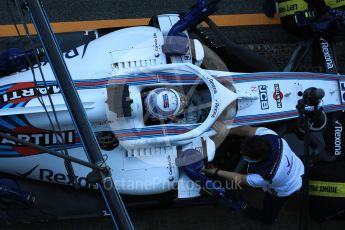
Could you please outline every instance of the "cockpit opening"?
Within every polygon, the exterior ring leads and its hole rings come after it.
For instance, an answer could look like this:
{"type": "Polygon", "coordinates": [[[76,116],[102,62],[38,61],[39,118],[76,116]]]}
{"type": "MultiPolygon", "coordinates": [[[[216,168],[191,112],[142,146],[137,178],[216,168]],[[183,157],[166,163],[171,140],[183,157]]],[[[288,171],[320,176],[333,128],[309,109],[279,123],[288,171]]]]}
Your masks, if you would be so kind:
{"type": "MultiPolygon", "coordinates": [[[[146,88],[141,92],[142,100],[144,122],[146,126],[164,124],[195,124],[204,122],[210,112],[212,100],[209,90],[206,84],[195,84],[197,85],[174,86],[168,85],[155,88],[146,88]]],[[[220,116],[219,119],[224,120],[232,120],[236,114],[237,108],[237,102],[233,102],[220,116]]],[[[235,93],[235,89],[230,82],[227,81],[222,84],[235,93]]]]}

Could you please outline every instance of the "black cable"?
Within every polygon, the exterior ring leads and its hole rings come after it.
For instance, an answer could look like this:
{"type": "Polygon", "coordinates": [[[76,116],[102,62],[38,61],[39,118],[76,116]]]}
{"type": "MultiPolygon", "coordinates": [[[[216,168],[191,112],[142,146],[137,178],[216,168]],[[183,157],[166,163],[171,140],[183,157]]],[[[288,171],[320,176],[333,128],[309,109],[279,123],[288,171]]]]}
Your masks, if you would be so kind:
{"type": "MultiPolygon", "coordinates": [[[[34,52],[34,58],[37,63],[40,74],[42,78],[43,84],[46,89],[48,98],[50,103],[55,121],[56,123],[57,131],[50,116],[41,94],[38,94],[37,97],[38,100],[44,109],[44,110],[47,115],[50,124],[56,137],[58,145],[61,147],[65,155],[69,156],[64,140],[62,137],[62,130],[58,120],[55,108],[50,94],[48,88],[41,66],[41,63],[38,57],[36,52],[34,52]]],[[[32,39],[28,28],[21,8],[18,0],[14,1],[18,14],[19,14],[20,20],[23,25],[25,32],[25,34],[31,48],[34,48],[34,44],[32,39]]],[[[72,178],[74,186],[77,186],[76,180],[76,176],[72,165],[70,161],[66,160],[64,162],[66,170],[68,175],[72,178]]],[[[30,68],[32,72],[35,85],[39,86],[36,76],[34,68],[31,62],[26,53],[25,54],[26,60],[28,61],[30,68]]],[[[14,23],[19,37],[20,34],[16,24],[14,23]]]]}
{"type": "Polygon", "coordinates": [[[0,137],[6,139],[13,141],[19,144],[34,148],[39,150],[45,153],[70,161],[74,163],[79,164],[92,169],[103,172],[107,174],[110,172],[107,169],[89,162],[81,160],[77,158],[60,153],[61,152],[54,151],[45,147],[29,142],[23,140],[6,133],[2,132],[0,132],[0,137]]]}

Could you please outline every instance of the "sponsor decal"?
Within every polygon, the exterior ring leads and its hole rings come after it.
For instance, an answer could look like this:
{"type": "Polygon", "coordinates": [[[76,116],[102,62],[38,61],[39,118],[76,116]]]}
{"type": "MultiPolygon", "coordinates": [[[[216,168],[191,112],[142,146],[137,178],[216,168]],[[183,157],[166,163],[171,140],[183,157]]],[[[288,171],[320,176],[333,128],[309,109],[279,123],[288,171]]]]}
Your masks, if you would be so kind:
{"type": "Polygon", "coordinates": [[[279,2],[278,8],[279,10],[279,16],[281,17],[290,16],[288,15],[293,15],[295,12],[307,10],[308,8],[308,6],[306,2],[302,1],[285,1],[283,2],[279,2]]]}
{"type": "MultiPolygon", "coordinates": [[[[80,55],[77,48],[73,48],[73,49],[66,52],[65,54],[65,58],[70,59],[77,57],[80,55]]],[[[83,49],[82,58],[83,58],[85,54],[89,44],[89,42],[86,42],[83,47],[83,49]]]]}
{"type": "Polygon", "coordinates": [[[345,196],[345,183],[341,182],[331,182],[319,181],[315,181],[311,180],[309,183],[309,195],[315,196],[328,197],[335,197],[344,198],[345,196]]]}
{"type": "Polygon", "coordinates": [[[288,163],[287,166],[288,167],[292,166],[291,165],[289,158],[286,156],[287,162],[288,163]]]}
{"type": "Polygon", "coordinates": [[[1,95],[0,96],[0,105],[6,103],[14,103],[14,104],[28,101],[39,96],[41,96],[49,94],[55,94],[60,93],[60,89],[58,85],[53,85],[45,87],[38,87],[32,82],[25,82],[23,83],[18,83],[14,85],[1,95]]]}
{"type": "MultiPolygon", "coordinates": [[[[75,130],[63,131],[58,135],[48,130],[44,130],[33,127],[18,127],[7,133],[17,138],[26,141],[42,146],[46,147],[50,147],[55,146],[60,147],[59,143],[71,144],[75,145],[77,141],[76,136],[75,130]]],[[[21,155],[26,156],[42,153],[42,151],[31,147],[24,146],[11,140],[4,138],[0,138],[0,145],[12,146],[14,151],[21,154],[21,155]]]]}
{"type": "Polygon", "coordinates": [[[17,173],[19,172],[16,173],[17,175],[22,177],[25,178],[32,174],[39,166],[39,164],[35,166],[31,169],[26,172],[22,173],[17,173]]]}
{"type": "Polygon", "coordinates": [[[326,65],[327,69],[331,69],[334,68],[334,64],[330,49],[329,50],[329,45],[328,41],[324,40],[326,39],[320,38],[321,42],[321,49],[323,53],[326,63],[326,65]]]}
{"type": "Polygon", "coordinates": [[[342,154],[342,141],[341,136],[342,138],[342,132],[343,128],[341,123],[337,120],[335,122],[335,129],[334,136],[335,134],[334,145],[334,153],[337,157],[338,156],[342,154]]]}
{"type": "Polygon", "coordinates": [[[163,97],[163,107],[165,108],[169,108],[169,99],[167,94],[165,94],[161,97],[163,97]]]}
{"type": "Polygon", "coordinates": [[[288,175],[290,175],[293,165],[293,158],[291,158],[291,161],[286,155],[287,165],[288,169],[289,167],[287,174],[288,175]]]}
{"type": "Polygon", "coordinates": [[[333,186],[316,186],[312,185],[310,186],[311,190],[312,191],[316,191],[323,192],[332,193],[336,193],[337,191],[337,187],[333,186]]]}
{"type": "Polygon", "coordinates": [[[252,92],[256,92],[257,90],[257,86],[251,86],[251,90],[252,92]]]}
{"type": "MultiPolygon", "coordinates": [[[[58,151],[64,148],[60,143],[62,142],[66,143],[65,147],[68,149],[72,148],[81,147],[80,139],[78,135],[75,130],[66,130],[57,135],[51,130],[47,130],[38,128],[33,126],[26,120],[25,116],[21,115],[17,115],[15,116],[7,116],[1,117],[0,128],[4,133],[7,133],[22,140],[26,141],[58,151]]],[[[8,139],[4,138],[0,138],[0,157],[13,157],[28,156],[43,153],[42,151],[16,143],[8,139]]]]}
{"type": "MultiPolygon", "coordinates": [[[[32,66],[33,69],[37,69],[48,64],[48,62],[44,61],[42,63],[41,61],[38,65],[37,63],[32,66]]],[[[28,68],[24,68],[18,71],[19,72],[25,72],[31,70],[30,68],[32,67],[26,67],[28,68]]]]}
{"type": "Polygon", "coordinates": [[[158,37],[156,33],[154,33],[153,35],[154,41],[154,45],[156,53],[157,52],[159,51],[158,41],[158,37]]]}
{"type": "Polygon", "coordinates": [[[191,60],[191,58],[192,60],[191,55],[185,55],[184,58],[184,60],[191,60]]]}
{"type": "Polygon", "coordinates": [[[203,153],[202,147],[195,147],[195,150],[201,153],[203,153]]]}
{"type": "Polygon", "coordinates": [[[209,78],[206,79],[210,82],[212,90],[214,91],[214,95],[215,94],[217,93],[217,89],[214,83],[214,80],[209,78]]]}
{"type": "Polygon", "coordinates": [[[173,171],[172,160],[170,155],[168,155],[167,160],[168,158],[168,163],[169,177],[169,181],[173,181],[174,179],[173,175],[173,171]]]}
{"type": "Polygon", "coordinates": [[[273,94],[273,98],[275,99],[277,104],[277,108],[282,108],[282,104],[283,94],[280,90],[279,84],[274,84],[274,88],[275,92],[273,94]]]}
{"type": "MultiPolygon", "coordinates": [[[[39,172],[39,179],[43,181],[49,181],[49,182],[62,184],[69,185],[73,185],[73,178],[65,174],[61,173],[56,173],[53,171],[49,169],[40,169],[39,172]]],[[[90,181],[88,181],[86,177],[81,177],[75,176],[77,184],[81,187],[92,188],[97,185],[92,184],[90,181]]]]}
{"type": "MultiPolygon", "coordinates": [[[[73,178],[63,173],[57,173],[50,169],[39,168],[38,169],[39,165],[34,166],[34,167],[23,173],[19,173],[17,172],[16,174],[24,178],[28,178],[31,175],[38,170],[38,179],[42,181],[47,181],[53,183],[69,185],[73,185],[73,178]]],[[[94,184],[89,181],[88,181],[86,177],[80,177],[76,176],[75,179],[79,186],[85,188],[94,188],[96,189],[98,187],[97,184],[94,184]]]]}
{"type": "Polygon", "coordinates": [[[218,109],[220,104],[219,103],[217,99],[215,102],[215,106],[213,112],[211,116],[213,118],[217,115],[218,109]]]}
{"type": "Polygon", "coordinates": [[[267,86],[265,85],[260,85],[258,86],[259,90],[259,97],[261,106],[261,110],[265,110],[269,109],[268,97],[267,90],[267,86]]]}
{"type": "Polygon", "coordinates": [[[340,85],[341,91],[342,103],[345,103],[345,83],[343,82],[341,82],[340,85]]]}

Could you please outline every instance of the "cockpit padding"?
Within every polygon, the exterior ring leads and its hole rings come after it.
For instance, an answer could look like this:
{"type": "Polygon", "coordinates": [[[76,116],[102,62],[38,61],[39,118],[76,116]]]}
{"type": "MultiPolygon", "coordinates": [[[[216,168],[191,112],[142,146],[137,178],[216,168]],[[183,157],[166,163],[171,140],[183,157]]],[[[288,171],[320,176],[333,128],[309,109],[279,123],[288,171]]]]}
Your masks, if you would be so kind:
{"type": "Polygon", "coordinates": [[[129,117],[132,115],[131,110],[131,103],[134,102],[130,99],[129,92],[129,88],[127,84],[122,84],[124,85],[116,85],[108,86],[107,89],[108,100],[106,101],[109,107],[109,110],[117,114],[117,117],[129,117]]]}

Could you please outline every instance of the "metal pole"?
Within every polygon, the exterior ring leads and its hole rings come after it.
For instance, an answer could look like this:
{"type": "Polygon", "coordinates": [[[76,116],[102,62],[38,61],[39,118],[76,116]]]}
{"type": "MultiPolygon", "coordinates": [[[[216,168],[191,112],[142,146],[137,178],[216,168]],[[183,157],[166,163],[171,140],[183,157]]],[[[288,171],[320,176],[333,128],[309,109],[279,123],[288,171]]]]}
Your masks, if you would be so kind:
{"type": "MultiPolygon", "coordinates": [[[[47,54],[48,59],[56,78],[58,82],[76,128],[79,134],[86,153],[91,163],[98,165],[104,165],[104,160],[88,119],[76,90],[60,49],[59,45],[53,33],[46,14],[39,0],[26,0],[33,22],[47,54]]],[[[118,191],[117,191],[110,175],[106,175],[99,171],[102,182],[112,182],[112,186],[106,188],[105,183],[99,183],[101,191],[112,217],[116,229],[133,229],[132,224],[118,191]]]]}

